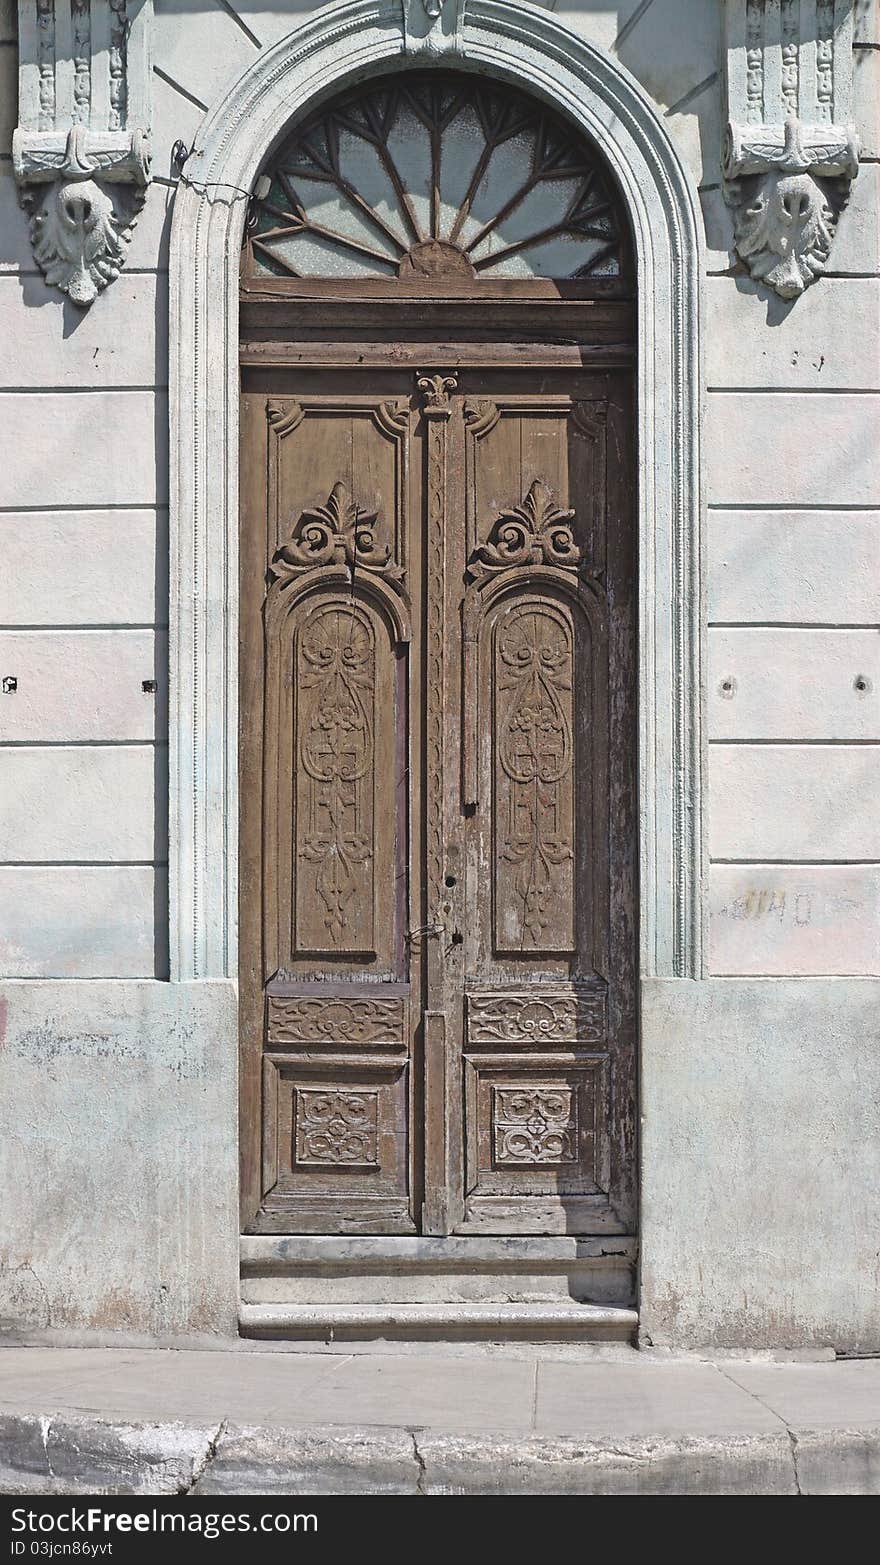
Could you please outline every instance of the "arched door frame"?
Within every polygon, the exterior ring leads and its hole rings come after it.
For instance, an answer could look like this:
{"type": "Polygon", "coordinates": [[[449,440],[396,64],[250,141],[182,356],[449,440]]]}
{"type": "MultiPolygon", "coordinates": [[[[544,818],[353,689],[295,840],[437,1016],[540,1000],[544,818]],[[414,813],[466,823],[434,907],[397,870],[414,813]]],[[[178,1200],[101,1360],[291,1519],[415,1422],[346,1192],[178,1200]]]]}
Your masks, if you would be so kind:
{"type": "Polygon", "coordinates": [[[638,277],[638,410],[640,969],[644,976],[699,978],[704,970],[701,783],[704,760],[702,707],[701,278],[701,233],[696,192],[655,106],[619,64],[545,11],[523,0],[460,0],[451,31],[443,32],[449,0],[428,39],[412,39],[407,23],[408,0],[344,0],[325,8],[256,59],[204,121],[176,195],[171,254],[170,387],[171,480],[170,897],[172,978],[182,980],[231,978],[237,971],[238,768],[237,764],[238,584],[239,257],[248,194],[263,159],[294,116],[371,73],[436,64],[483,73],[518,86],[560,109],[598,145],[617,178],[632,221],[638,277]]]}

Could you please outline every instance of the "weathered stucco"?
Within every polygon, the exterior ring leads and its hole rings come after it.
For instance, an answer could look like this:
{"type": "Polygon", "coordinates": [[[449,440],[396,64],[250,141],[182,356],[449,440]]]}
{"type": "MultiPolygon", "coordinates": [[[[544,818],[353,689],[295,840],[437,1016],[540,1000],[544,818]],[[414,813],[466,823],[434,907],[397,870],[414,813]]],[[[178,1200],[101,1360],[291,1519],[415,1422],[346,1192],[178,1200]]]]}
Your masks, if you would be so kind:
{"type": "Polygon", "coordinates": [[[0,986],[0,1186],[4,1211],[0,1242],[0,1328],[14,1335],[90,1334],[171,1340],[181,1337],[230,1335],[236,1331],[238,1291],[236,1008],[232,984],[8,982],[0,986]]]}
{"type": "Polygon", "coordinates": [[[674,1348],[789,1348],[825,1346],[852,1353],[878,1352],[880,1342],[880,983],[870,980],[644,980],[642,986],[642,1258],[640,1300],[641,1336],[646,1343],[674,1348]]]}

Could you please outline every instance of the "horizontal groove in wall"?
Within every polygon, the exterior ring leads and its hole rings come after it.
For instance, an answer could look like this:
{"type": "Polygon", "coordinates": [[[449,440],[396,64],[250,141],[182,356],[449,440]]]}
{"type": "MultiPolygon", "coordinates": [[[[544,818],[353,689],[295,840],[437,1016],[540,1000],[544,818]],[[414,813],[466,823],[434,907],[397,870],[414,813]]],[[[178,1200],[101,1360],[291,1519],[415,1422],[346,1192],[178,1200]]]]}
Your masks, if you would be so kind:
{"type": "Polygon", "coordinates": [[[875,858],[798,859],[784,858],[731,858],[710,856],[710,863],[728,866],[769,867],[784,867],[799,871],[806,867],[814,867],[822,869],[832,867],[880,867],[880,862],[875,858]]]}
{"type": "Polygon", "coordinates": [[[863,749],[880,746],[880,740],[855,738],[843,739],[815,738],[795,738],[777,737],[769,738],[741,736],[734,738],[714,738],[709,741],[710,748],[715,746],[722,747],[738,746],[742,747],[771,746],[787,748],[856,748],[863,749]]]}
{"type": "Polygon", "coordinates": [[[844,633],[851,631],[872,631],[880,629],[880,622],[850,622],[790,621],[782,619],[770,621],[736,621],[709,619],[707,623],[709,629],[727,629],[749,631],[778,630],[798,632],[823,631],[832,631],[844,633]]]}
{"type": "Polygon", "coordinates": [[[18,635],[42,635],[46,631],[63,631],[67,635],[99,635],[107,631],[118,631],[123,636],[128,630],[140,634],[145,631],[168,631],[168,624],[159,624],[154,620],[141,624],[118,623],[103,624],[0,624],[0,631],[14,631],[18,635]]]}
{"type": "Polygon", "coordinates": [[[820,395],[834,397],[848,396],[861,397],[880,397],[880,387],[867,387],[851,386],[839,387],[794,385],[786,386],[774,386],[708,385],[706,389],[710,393],[715,395],[756,397],[761,396],[776,398],[780,396],[802,396],[808,398],[820,395]]]}
{"type": "Polygon", "coordinates": [[[45,985],[78,984],[151,985],[168,985],[171,981],[170,977],[159,978],[153,973],[134,974],[123,977],[116,975],[69,975],[50,977],[41,974],[23,975],[7,975],[0,972],[0,982],[5,986],[24,984],[41,984],[45,985]]]}
{"type": "Polygon", "coordinates": [[[168,860],[121,860],[78,859],[62,860],[55,859],[34,861],[17,860],[11,861],[0,860],[0,869],[27,869],[50,870],[84,868],[93,869],[97,868],[120,869],[132,867],[142,867],[152,869],[167,869],[168,860]]]}
{"type": "Polygon", "coordinates": [[[825,514],[839,512],[877,513],[880,521],[880,504],[857,502],[832,502],[803,504],[796,501],[781,502],[763,501],[748,502],[722,501],[707,502],[707,510],[712,511],[750,512],[754,514],[767,513],[825,514]]]}
{"type": "Polygon", "coordinates": [[[83,395],[110,395],[134,393],[166,393],[168,389],[168,382],[137,385],[87,385],[67,386],[53,385],[27,386],[0,386],[0,396],[36,396],[55,395],[60,396],[83,395]]]}
{"type": "Polygon", "coordinates": [[[43,631],[49,631],[52,635],[57,631],[63,631],[66,635],[73,631],[168,631],[168,620],[159,620],[145,621],[141,624],[125,620],[115,624],[111,621],[105,624],[69,624],[61,620],[52,624],[22,624],[6,623],[0,624],[0,635],[4,631],[13,631],[22,636],[24,631],[33,631],[33,635],[39,635],[43,631]]]}
{"type": "Polygon", "coordinates": [[[777,983],[781,981],[794,981],[808,983],[820,980],[824,982],[844,981],[848,982],[859,981],[876,984],[880,983],[880,970],[876,973],[854,972],[850,973],[813,971],[806,973],[783,972],[768,974],[758,974],[748,971],[717,973],[710,969],[707,976],[712,982],[739,981],[746,981],[750,983],[777,983]]]}
{"type": "MultiPolygon", "coordinates": [[[[45,275],[39,267],[24,266],[0,261],[0,275],[6,278],[27,277],[41,277],[45,275]]],[[[166,265],[159,265],[151,266],[126,264],[124,268],[124,276],[143,276],[166,275],[170,268],[166,265]]]]}
{"type": "MultiPolygon", "coordinates": [[[[831,270],[824,270],[821,275],[824,281],[874,280],[880,277],[880,267],[867,266],[863,269],[831,270]]],[[[728,278],[735,282],[748,276],[739,263],[731,262],[725,267],[707,266],[705,273],[706,277],[728,278]]],[[[767,296],[756,294],[752,296],[759,302],[767,296]]],[[[710,247],[720,252],[722,247],[719,245],[710,247]]]]}
{"type": "Polygon", "coordinates": [[[104,502],[70,503],[63,505],[0,505],[0,515],[66,515],[139,511],[167,513],[169,509],[168,503],[151,500],[138,502],[104,502]]]}
{"type": "Polygon", "coordinates": [[[72,750],[95,749],[149,749],[164,750],[168,748],[168,739],[144,739],[137,740],[92,739],[82,740],[41,740],[37,739],[15,740],[0,739],[0,749],[33,750],[72,750]]]}

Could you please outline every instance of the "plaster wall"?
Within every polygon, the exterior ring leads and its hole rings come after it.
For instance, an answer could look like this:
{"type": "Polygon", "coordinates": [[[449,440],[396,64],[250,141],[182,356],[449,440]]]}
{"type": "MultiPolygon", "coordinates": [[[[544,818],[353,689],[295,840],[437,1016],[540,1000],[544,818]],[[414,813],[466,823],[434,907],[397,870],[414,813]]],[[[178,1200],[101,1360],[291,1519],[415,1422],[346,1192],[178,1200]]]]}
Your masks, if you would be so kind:
{"type": "Polygon", "coordinates": [[[0,1180],[4,1209],[0,1295],[0,1329],[15,1337],[123,1336],[128,1339],[230,1336],[236,1330],[238,1281],[235,1029],[236,994],[228,982],[175,985],[145,981],[55,981],[5,983],[0,1012],[0,1095],[5,1110],[0,1141],[0,1180]]]}
{"type": "MultiPolygon", "coordinates": [[[[710,920],[710,983],[645,986],[644,1312],[651,1337],[676,1343],[835,1340],[843,1347],[880,1341],[866,1291],[871,1245],[840,1245],[835,1282],[847,1307],[800,1257],[804,1200],[816,1235],[836,1227],[838,1199],[828,1182],[806,1181],[802,1198],[767,1205],[758,1249],[778,1258],[756,1271],[744,1305],[735,1262],[716,1263],[727,1220],[716,1195],[727,1167],[755,1161],[756,1184],[786,1187],[808,1148],[846,1146],[846,1201],[876,1223],[877,1181],[849,1126],[869,1132],[866,1103],[880,1098],[880,1062],[865,1043],[864,1021],[880,990],[880,856],[875,816],[880,712],[877,659],[880,586],[880,229],[876,4],[858,0],[855,55],[856,115],[866,157],[840,223],[829,274],[790,306],[751,281],[733,255],[730,217],[720,194],[718,153],[724,114],[719,3],[709,0],[565,0],[555,15],[619,59],[653,98],[700,192],[707,237],[705,289],[710,920]],[[739,1108],[702,1124],[694,1096],[711,1086],[739,1108]],[[846,997],[851,1030],[822,1021],[846,997]],[[776,1134],[783,1103],[791,1105],[787,1143],[776,1134]],[[694,1288],[701,1267],[713,1286],[694,1288]]],[[[228,1115],[236,1030],[231,1006],[167,979],[167,312],[172,143],[196,144],[203,115],[247,64],[308,14],[308,7],[251,0],[156,0],[154,32],[154,179],[121,276],[84,315],[45,284],[34,263],[8,157],[17,91],[14,5],[0,0],[0,416],[7,452],[0,467],[0,675],[16,676],[17,693],[0,697],[0,964],[10,1016],[0,1130],[17,1147],[13,1189],[29,1181],[34,1201],[12,1202],[0,1245],[9,1271],[33,1264],[52,1299],[51,1326],[162,1334],[233,1329],[235,1118],[228,1115]],[[182,1157],[175,1206],[136,1172],[184,1131],[195,1161],[192,1180],[182,1157]],[[142,1242],[161,1223],[180,1272],[172,1309],[158,1292],[159,1250],[142,1242]],[[55,1040],[67,1065],[19,1142],[23,1104],[34,1101],[55,1040]],[[125,1285],[125,1320],[104,1305],[103,1255],[110,1250],[125,1285]],[[77,1198],[129,1169],[129,1204],[77,1198]],[[70,1050],[64,1040],[89,1037],[105,1023],[121,1052],[70,1050]],[[182,1103],[169,1057],[169,1028],[188,1083],[182,1103]],[[221,1260],[204,1258],[208,1212],[221,1260]],[[69,1134],[97,1117],[101,1135],[69,1134]]],[[[50,1324],[36,1291],[18,1288],[6,1313],[25,1327],[50,1324]]],[[[756,1233],[757,1204],[741,1234],[756,1233]]]]}

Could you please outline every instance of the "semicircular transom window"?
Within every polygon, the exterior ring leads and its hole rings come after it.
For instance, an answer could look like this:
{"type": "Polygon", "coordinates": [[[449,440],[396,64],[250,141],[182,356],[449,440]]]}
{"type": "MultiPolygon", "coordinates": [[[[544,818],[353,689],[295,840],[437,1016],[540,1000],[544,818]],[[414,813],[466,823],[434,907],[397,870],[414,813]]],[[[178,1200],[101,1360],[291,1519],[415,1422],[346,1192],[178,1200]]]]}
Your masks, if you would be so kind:
{"type": "Polygon", "coordinates": [[[253,275],[267,277],[429,280],[468,283],[478,279],[611,280],[622,276],[622,222],[611,179],[597,151],[559,116],[523,94],[478,79],[433,72],[361,88],[326,106],[299,126],[270,161],[250,231],[253,275]]]}

